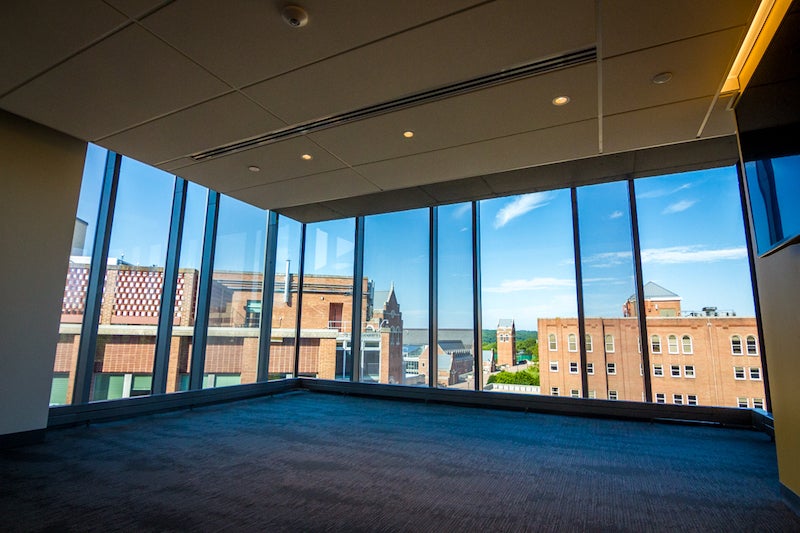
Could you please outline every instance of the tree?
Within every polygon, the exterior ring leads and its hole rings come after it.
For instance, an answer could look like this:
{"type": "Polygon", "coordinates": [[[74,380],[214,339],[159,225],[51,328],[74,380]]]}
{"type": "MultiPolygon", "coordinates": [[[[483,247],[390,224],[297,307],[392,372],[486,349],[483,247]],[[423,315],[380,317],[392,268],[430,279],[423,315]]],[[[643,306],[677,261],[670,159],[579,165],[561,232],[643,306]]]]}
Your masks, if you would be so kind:
{"type": "Polygon", "coordinates": [[[515,372],[502,371],[489,377],[488,383],[502,383],[524,385],[531,385],[540,386],[540,377],[538,367],[529,367],[528,369],[515,372]]]}

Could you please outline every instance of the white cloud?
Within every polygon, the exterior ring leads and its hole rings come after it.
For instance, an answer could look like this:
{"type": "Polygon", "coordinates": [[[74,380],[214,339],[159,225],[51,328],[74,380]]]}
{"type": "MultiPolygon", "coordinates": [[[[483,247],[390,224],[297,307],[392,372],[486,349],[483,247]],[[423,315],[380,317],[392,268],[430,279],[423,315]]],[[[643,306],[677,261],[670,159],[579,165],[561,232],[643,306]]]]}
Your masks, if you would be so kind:
{"type": "Polygon", "coordinates": [[[539,277],[538,278],[509,280],[502,281],[498,287],[490,287],[482,289],[486,292],[493,293],[508,293],[546,289],[553,289],[566,287],[571,288],[575,286],[574,279],[565,278],[539,277]]]}
{"type": "Polygon", "coordinates": [[[677,187],[673,189],[655,189],[644,193],[640,193],[636,195],[637,199],[646,199],[657,198],[671,195],[690,188],[694,185],[691,183],[687,183],[677,187]]]}
{"type": "Polygon", "coordinates": [[[608,218],[611,219],[617,219],[622,217],[623,215],[622,211],[621,211],[618,210],[611,213],[608,218]]]}
{"type": "Polygon", "coordinates": [[[502,227],[512,220],[530,211],[548,204],[552,196],[547,193],[534,193],[523,195],[507,204],[497,212],[493,227],[498,228],[502,227]]]}
{"type": "Polygon", "coordinates": [[[694,200],[681,200],[666,207],[662,212],[662,214],[672,214],[684,211],[688,209],[694,205],[698,201],[694,200]]]}
{"type": "Polygon", "coordinates": [[[585,264],[597,267],[609,267],[619,265],[625,263],[631,263],[632,259],[632,253],[629,251],[624,251],[620,252],[609,252],[596,254],[583,258],[582,261],[585,264]]]}
{"type": "Polygon", "coordinates": [[[459,219],[469,212],[471,211],[471,203],[467,202],[462,205],[454,210],[453,209],[452,216],[455,219],[459,219]]]}
{"type": "Polygon", "coordinates": [[[643,263],[660,264],[708,263],[713,262],[731,260],[739,260],[747,258],[747,252],[745,247],[741,247],[717,249],[705,249],[701,246],[677,246],[673,247],[646,249],[642,250],[641,254],[643,263]]]}

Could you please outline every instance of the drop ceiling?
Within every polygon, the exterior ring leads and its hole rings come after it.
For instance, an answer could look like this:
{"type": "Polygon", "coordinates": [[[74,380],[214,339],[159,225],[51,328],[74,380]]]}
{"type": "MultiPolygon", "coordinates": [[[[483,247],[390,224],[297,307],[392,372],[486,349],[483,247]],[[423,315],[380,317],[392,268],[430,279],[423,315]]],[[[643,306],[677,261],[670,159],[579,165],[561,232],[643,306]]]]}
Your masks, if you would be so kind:
{"type": "Polygon", "coordinates": [[[564,162],[586,160],[600,168],[619,155],[728,137],[735,132],[735,122],[720,89],[758,4],[757,0],[561,0],[557,2],[449,0],[305,0],[278,2],[271,0],[82,0],[78,1],[6,0],[1,5],[0,108],[155,166],[253,204],[310,220],[509,193],[528,178],[532,190],[542,170],[564,162]],[[588,50],[590,59],[530,75],[431,98],[421,97],[435,90],[512,71],[526,65],[567,56],[588,50]],[[303,6],[310,16],[306,27],[292,29],[279,14],[288,2],[303,6]],[[262,137],[270,139],[253,147],[202,159],[196,155],[262,137]],[[664,71],[673,74],[668,84],[653,84],[653,76],[664,71]],[[551,101],[562,94],[571,100],[557,108],[551,101]],[[411,100],[414,105],[384,105],[411,100]]]}

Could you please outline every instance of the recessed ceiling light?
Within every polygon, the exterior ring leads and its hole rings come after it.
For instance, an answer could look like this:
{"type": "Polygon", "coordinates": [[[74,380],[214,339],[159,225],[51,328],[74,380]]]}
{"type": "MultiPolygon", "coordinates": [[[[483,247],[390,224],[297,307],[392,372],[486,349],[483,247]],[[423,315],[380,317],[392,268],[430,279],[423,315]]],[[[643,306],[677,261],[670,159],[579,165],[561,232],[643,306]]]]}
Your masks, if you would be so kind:
{"type": "Polygon", "coordinates": [[[410,130],[408,130],[402,133],[405,138],[410,138],[414,137],[414,132],[410,130]]]}
{"type": "Polygon", "coordinates": [[[308,154],[302,154],[301,157],[302,159],[307,161],[312,159],[312,155],[308,154]]]}
{"type": "Polygon", "coordinates": [[[652,83],[657,84],[664,84],[668,82],[672,79],[673,75],[671,72],[666,71],[657,74],[652,77],[652,83]]]}
{"type": "Polygon", "coordinates": [[[565,95],[561,95],[563,96],[559,96],[555,97],[552,101],[553,105],[560,106],[566,105],[566,104],[570,102],[570,98],[565,95]]]}
{"type": "Polygon", "coordinates": [[[252,165],[248,167],[248,170],[252,172],[258,172],[261,170],[260,167],[253,165],[252,165]]]}

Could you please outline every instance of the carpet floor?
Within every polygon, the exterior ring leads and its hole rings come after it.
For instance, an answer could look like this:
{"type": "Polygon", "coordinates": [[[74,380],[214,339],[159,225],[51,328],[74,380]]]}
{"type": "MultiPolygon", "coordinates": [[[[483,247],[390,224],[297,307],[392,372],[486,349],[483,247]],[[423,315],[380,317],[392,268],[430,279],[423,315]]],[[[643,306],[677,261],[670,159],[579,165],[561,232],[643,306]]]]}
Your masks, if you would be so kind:
{"type": "Polygon", "coordinates": [[[52,431],[43,443],[0,452],[0,531],[521,531],[800,531],[800,520],[780,500],[774,445],[766,435],[751,431],[558,416],[340,396],[299,391],[271,397],[52,431]]]}

